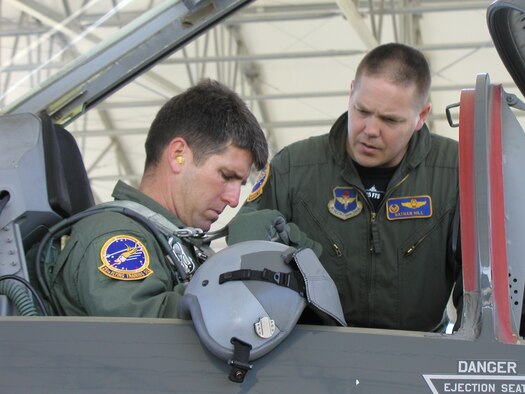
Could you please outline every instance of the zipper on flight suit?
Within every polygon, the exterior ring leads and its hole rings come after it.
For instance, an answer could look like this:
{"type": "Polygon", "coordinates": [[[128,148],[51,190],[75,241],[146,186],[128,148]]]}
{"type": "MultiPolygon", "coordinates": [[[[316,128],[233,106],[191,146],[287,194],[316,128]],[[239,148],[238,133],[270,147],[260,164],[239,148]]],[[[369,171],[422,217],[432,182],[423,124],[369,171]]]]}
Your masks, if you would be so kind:
{"type": "Polygon", "coordinates": [[[406,257],[412,255],[422,242],[432,233],[433,229],[441,223],[441,222],[446,216],[447,215],[443,215],[441,219],[440,219],[423,235],[419,239],[406,249],[403,255],[406,257]]]}
{"type": "MultiPolygon", "coordinates": [[[[325,232],[325,233],[328,237],[329,241],[332,246],[333,249],[337,256],[337,257],[341,257],[343,254],[340,248],[336,242],[325,232]]],[[[317,218],[312,212],[309,208],[308,204],[306,204],[306,202],[301,199],[301,202],[304,208],[310,213],[310,217],[312,217],[318,227],[322,229],[323,227],[320,222],[317,218]]]]}
{"type": "Polygon", "coordinates": [[[425,240],[430,233],[431,232],[429,232],[419,239],[413,244],[404,252],[404,256],[407,257],[414,253],[414,252],[419,245],[425,240]]]}
{"type": "MultiPolygon", "coordinates": [[[[378,254],[381,252],[379,230],[377,226],[377,213],[371,206],[371,230],[370,228],[371,233],[370,235],[371,239],[370,252],[374,252],[378,254]]],[[[383,208],[388,197],[390,195],[408,178],[410,174],[405,175],[398,183],[393,186],[383,198],[379,210],[383,208]]],[[[370,208],[371,204],[368,204],[370,208]]],[[[368,201],[368,197],[366,200],[368,201]]]]}
{"type": "Polygon", "coordinates": [[[371,213],[371,234],[370,253],[374,252],[378,254],[381,252],[380,244],[379,239],[379,233],[376,220],[377,220],[377,212],[373,211],[371,213]]]}
{"type": "Polygon", "coordinates": [[[340,257],[342,256],[342,252],[339,247],[335,242],[331,241],[329,242],[332,242],[332,246],[337,256],[340,257]]]}
{"type": "MultiPolygon", "coordinates": [[[[392,187],[384,197],[379,207],[378,211],[375,211],[373,205],[369,201],[368,196],[365,200],[370,210],[370,252],[371,256],[374,252],[377,254],[381,253],[380,242],[380,238],[379,231],[377,223],[377,219],[378,213],[385,205],[386,200],[393,192],[396,189],[408,178],[409,174],[400,180],[397,184],[392,187]]],[[[368,277],[368,305],[372,305],[373,301],[372,297],[370,273],[368,269],[367,275],[368,277]]],[[[370,310],[371,309],[367,308],[367,318],[369,326],[374,324],[374,319],[370,314],[370,310]]]]}

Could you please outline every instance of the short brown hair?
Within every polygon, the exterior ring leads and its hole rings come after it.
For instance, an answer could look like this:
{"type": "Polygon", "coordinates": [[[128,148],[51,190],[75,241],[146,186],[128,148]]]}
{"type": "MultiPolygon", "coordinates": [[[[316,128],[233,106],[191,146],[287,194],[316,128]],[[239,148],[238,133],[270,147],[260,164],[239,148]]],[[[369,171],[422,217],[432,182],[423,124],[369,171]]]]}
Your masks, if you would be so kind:
{"type": "Polygon", "coordinates": [[[373,76],[384,76],[390,79],[393,83],[405,86],[415,82],[421,104],[424,104],[429,98],[431,82],[431,76],[428,62],[424,55],[418,50],[412,47],[403,44],[395,43],[389,43],[378,46],[366,54],[360,63],[356,71],[355,83],[359,85],[359,80],[362,75],[373,76]]]}
{"type": "Polygon", "coordinates": [[[158,164],[162,153],[172,139],[176,137],[181,137],[185,139],[193,153],[196,163],[200,163],[213,154],[217,154],[223,151],[231,144],[239,148],[248,150],[252,155],[255,167],[259,170],[263,168],[268,159],[268,145],[264,134],[257,120],[240,97],[235,92],[218,82],[210,79],[206,79],[166,102],[157,114],[150,127],[145,144],[146,154],[145,168],[158,164]]]}

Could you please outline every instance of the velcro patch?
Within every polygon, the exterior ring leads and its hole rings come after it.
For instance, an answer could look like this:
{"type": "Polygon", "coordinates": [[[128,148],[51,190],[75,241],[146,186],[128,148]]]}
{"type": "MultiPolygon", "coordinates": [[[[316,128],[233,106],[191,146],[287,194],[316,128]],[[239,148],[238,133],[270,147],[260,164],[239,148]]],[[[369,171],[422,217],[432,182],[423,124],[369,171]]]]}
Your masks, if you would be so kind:
{"type": "Polygon", "coordinates": [[[343,220],[345,220],[357,216],[362,211],[363,205],[358,196],[356,189],[348,186],[342,186],[340,187],[335,187],[332,193],[334,198],[328,202],[328,209],[331,214],[343,220]]]}
{"type": "Polygon", "coordinates": [[[117,235],[107,240],[103,246],[100,253],[101,260],[103,264],[97,268],[105,275],[113,279],[129,281],[144,279],[154,272],[149,268],[150,258],[145,246],[136,238],[128,235],[117,235]]]}
{"type": "Polygon", "coordinates": [[[264,186],[265,186],[268,180],[270,173],[270,163],[268,162],[264,169],[261,170],[259,174],[253,187],[251,192],[247,198],[247,202],[249,202],[253,201],[258,198],[262,194],[264,190],[264,186]]]}
{"type": "Polygon", "coordinates": [[[389,198],[386,203],[386,212],[388,220],[415,219],[432,217],[432,201],[430,196],[409,196],[407,197],[389,198]]]}

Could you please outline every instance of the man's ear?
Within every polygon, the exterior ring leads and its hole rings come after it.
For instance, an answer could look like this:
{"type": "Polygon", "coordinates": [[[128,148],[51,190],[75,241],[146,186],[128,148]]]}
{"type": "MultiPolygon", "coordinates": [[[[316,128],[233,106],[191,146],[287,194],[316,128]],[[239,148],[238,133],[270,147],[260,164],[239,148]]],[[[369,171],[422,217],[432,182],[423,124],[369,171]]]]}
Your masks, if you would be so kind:
{"type": "Polygon", "coordinates": [[[431,103],[428,103],[424,105],[419,114],[419,119],[416,125],[416,126],[415,130],[419,130],[422,128],[428,117],[431,109],[431,103]]]}
{"type": "Polygon", "coordinates": [[[351,96],[354,90],[355,86],[355,80],[352,80],[350,85],[349,92],[349,97],[351,96]]]}
{"type": "Polygon", "coordinates": [[[188,145],[184,138],[180,137],[175,137],[177,138],[172,139],[166,149],[166,159],[169,165],[173,172],[178,173],[180,172],[186,163],[189,158],[188,156],[190,152],[188,145]]]}

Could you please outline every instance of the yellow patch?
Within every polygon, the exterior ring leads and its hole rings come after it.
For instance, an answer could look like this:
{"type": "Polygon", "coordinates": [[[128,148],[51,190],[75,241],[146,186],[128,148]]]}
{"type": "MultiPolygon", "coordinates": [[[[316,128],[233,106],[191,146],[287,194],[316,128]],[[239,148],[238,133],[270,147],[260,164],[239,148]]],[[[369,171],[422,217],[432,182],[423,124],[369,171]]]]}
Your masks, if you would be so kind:
{"type": "Polygon", "coordinates": [[[268,180],[270,173],[270,163],[268,162],[264,169],[260,171],[260,172],[254,185],[250,194],[247,199],[247,203],[255,200],[262,194],[264,190],[264,186],[265,186],[268,180]]]}

